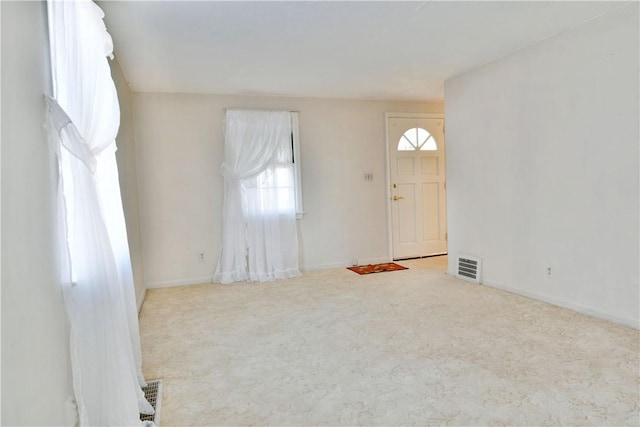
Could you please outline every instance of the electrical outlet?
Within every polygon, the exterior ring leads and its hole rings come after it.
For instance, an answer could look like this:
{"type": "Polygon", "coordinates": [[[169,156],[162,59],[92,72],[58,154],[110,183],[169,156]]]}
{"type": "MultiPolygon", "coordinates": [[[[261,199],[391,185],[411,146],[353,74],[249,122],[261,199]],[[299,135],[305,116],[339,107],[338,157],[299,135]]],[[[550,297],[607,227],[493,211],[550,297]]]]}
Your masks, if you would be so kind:
{"type": "Polygon", "coordinates": [[[206,262],[206,259],[205,252],[199,252],[198,254],[198,258],[199,262],[206,262]]]}
{"type": "Polygon", "coordinates": [[[546,273],[547,277],[551,277],[552,275],[552,268],[550,267],[546,267],[546,273]]]}
{"type": "Polygon", "coordinates": [[[367,181],[373,181],[373,173],[364,173],[364,180],[367,181]]]}

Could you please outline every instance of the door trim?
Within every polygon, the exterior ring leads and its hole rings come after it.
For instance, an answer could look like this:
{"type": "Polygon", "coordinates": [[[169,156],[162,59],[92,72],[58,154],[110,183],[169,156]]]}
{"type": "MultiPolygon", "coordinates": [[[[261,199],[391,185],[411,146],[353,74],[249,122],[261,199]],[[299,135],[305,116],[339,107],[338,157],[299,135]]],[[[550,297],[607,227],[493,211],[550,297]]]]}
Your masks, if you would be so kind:
{"type": "MultiPolygon", "coordinates": [[[[392,194],[391,190],[390,161],[389,121],[391,118],[414,118],[437,119],[443,119],[446,127],[445,113],[411,113],[385,112],[385,134],[386,148],[385,152],[386,168],[386,194],[387,222],[387,238],[388,242],[387,255],[389,260],[393,260],[393,246],[392,223],[392,207],[391,202],[392,194]]],[[[446,143],[444,147],[445,153],[445,160],[446,158],[446,143]]],[[[445,169],[445,183],[446,181],[446,167],[445,169]]]]}

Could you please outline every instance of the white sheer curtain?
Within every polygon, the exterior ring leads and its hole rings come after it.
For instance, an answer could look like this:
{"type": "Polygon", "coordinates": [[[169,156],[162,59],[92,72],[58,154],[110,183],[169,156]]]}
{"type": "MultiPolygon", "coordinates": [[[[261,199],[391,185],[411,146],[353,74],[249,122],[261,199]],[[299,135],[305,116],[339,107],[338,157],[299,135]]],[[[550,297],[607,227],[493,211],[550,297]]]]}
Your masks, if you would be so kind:
{"type": "Polygon", "coordinates": [[[115,158],[115,139],[119,126],[120,112],[115,88],[106,57],[112,54],[111,39],[104,26],[102,11],[90,0],[62,1],[48,0],[48,10],[54,98],[47,98],[47,128],[51,146],[59,160],[60,184],[58,203],[59,216],[60,260],[64,301],[70,323],[70,340],[74,389],[80,425],[140,425],[139,412],[154,413],[140,388],[145,385],[142,375],[139,336],[133,282],[115,158]]]}
{"type": "Polygon", "coordinates": [[[223,222],[221,253],[214,277],[215,282],[228,283],[239,281],[265,281],[299,276],[297,239],[294,195],[290,112],[286,111],[227,110],[225,122],[225,152],[221,172],[224,178],[223,222]]]}

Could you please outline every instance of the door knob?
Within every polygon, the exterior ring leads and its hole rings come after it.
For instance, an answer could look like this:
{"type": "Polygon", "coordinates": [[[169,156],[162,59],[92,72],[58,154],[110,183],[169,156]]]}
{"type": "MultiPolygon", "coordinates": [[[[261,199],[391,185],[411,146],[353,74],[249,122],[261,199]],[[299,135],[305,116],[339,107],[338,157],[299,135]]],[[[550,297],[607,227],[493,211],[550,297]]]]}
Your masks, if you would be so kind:
{"type": "Polygon", "coordinates": [[[395,201],[404,199],[404,197],[400,196],[393,196],[393,200],[395,201]]]}

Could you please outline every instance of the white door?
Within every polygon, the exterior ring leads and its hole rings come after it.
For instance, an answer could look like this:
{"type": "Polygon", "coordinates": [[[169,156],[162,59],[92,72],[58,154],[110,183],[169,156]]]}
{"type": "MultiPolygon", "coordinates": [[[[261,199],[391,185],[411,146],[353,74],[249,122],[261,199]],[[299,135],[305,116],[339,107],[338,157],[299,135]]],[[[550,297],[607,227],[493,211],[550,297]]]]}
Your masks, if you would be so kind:
{"type": "Polygon", "coordinates": [[[388,117],[390,176],[391,192],[392,247],[394,259],[408,258],[447,253],[445,181],[444,119],[388,117]]]}

